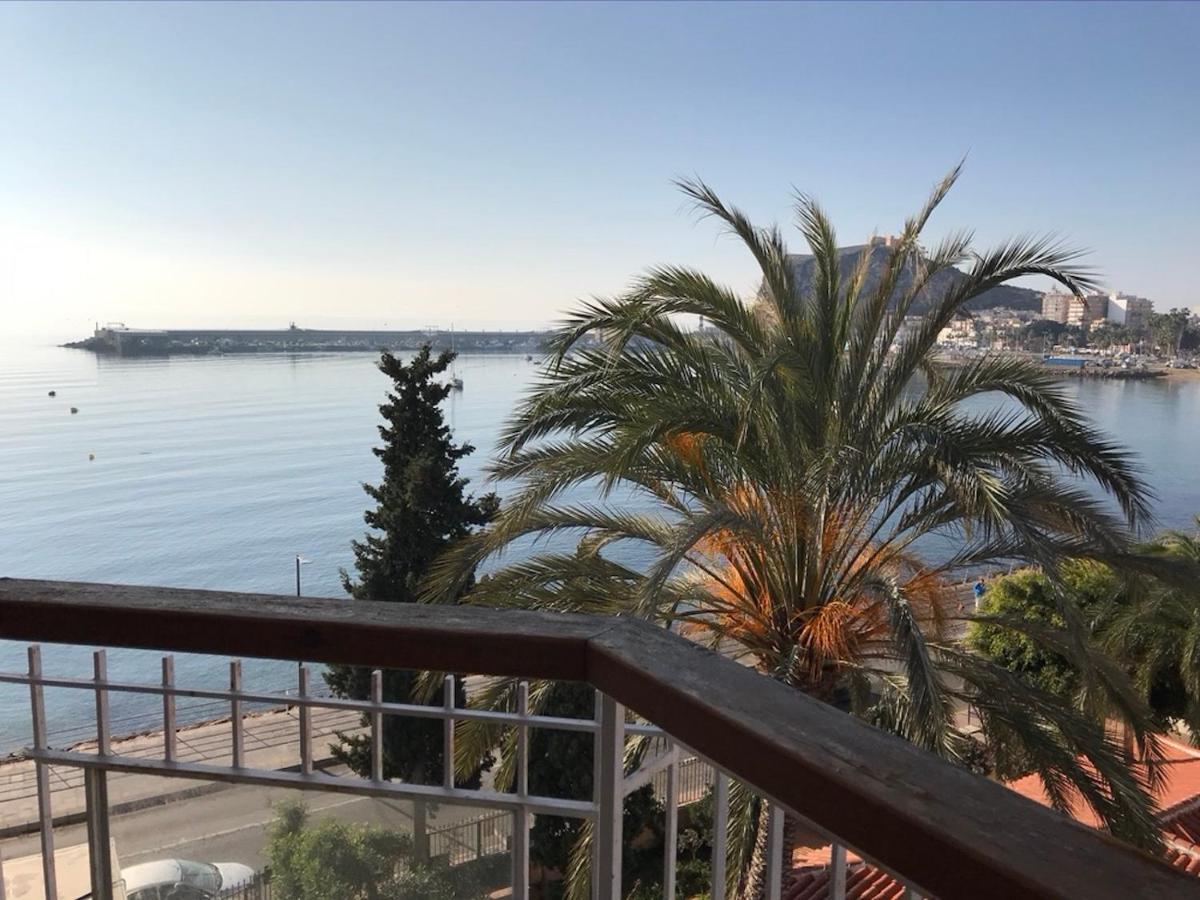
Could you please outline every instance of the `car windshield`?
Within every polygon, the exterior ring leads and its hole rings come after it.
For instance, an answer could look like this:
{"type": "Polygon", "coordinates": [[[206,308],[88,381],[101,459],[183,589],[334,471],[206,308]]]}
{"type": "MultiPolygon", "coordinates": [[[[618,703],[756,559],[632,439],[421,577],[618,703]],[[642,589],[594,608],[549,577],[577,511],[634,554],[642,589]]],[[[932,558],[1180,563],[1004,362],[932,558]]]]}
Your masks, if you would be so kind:
{"type": "Polygon", "coordinates": [[[198,888],[205,891],[215,893],[221,888],[221,877],[216,867],[210,864],[180,860],[179,865],[181,869],[181,883],[185,885],[198,888]]]}

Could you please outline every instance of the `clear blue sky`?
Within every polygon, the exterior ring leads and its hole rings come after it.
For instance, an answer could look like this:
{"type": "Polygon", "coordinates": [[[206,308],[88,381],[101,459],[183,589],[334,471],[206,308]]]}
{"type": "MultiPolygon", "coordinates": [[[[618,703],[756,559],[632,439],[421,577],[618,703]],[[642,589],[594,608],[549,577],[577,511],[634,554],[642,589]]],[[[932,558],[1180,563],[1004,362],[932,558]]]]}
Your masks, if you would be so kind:
{"type": "Polygon", "coordinates": [[[983,245],[1013,232],[1054,230],[1087,247],[1112,288],[1149,295],[1159,308],[1200,304],[1195,258],[1200,232],[1200,4],[580,5],[263,4],[0,5],[0,294],[8,329],[76,330],[94,319],[124,319],[136,325],[362,321],[397,324],[547,323],[579,297],[619,291],[640,268],[662,261],[695,264],[745,290],[757,282],[751,264],[733,243],[687,214],[669,180],[696,172],[760,220],[788,220],[792,185],[816,194],[833,212],[843,244],[892,231],[958,157],[969,153],[967,172],[931,230],[972,225],[983,245]]]}

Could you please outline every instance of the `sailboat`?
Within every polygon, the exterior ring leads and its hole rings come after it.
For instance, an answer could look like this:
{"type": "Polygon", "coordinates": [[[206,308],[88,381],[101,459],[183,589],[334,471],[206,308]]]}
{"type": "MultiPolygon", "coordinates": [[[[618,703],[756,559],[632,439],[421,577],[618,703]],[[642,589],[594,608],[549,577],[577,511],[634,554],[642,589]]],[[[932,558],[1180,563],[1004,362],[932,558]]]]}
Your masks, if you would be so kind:
{"type": "MultiPolygon", "coordinates": [[[[458,376],[455,362],[451,362],[451,374],[450,385],[453,390],[459,391],[463,391],[463,382],[462,378],[458,376]]],[[[455,353],[454,336],[454,327],[452,322],[451,333],[451,351],[455,353]]]]}

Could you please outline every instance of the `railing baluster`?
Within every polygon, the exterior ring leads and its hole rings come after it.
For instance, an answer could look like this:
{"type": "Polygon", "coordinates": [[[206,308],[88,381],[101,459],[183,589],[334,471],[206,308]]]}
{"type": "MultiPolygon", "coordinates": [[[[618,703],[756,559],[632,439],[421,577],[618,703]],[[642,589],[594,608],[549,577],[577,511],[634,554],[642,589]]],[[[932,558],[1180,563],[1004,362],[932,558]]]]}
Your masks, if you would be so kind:
{"type": "Polygon", "coordinates": [[[164,759],[169,762],[175,761],[177,754],[176,714],[176,703],[174,694],[169,691],[174,685],[174,661],[173,656],[167,655],[162,658],[162,683],[164,690],[162,699],[163,715],[164,759]]]}
{"type": "Polygon", "coordinates": [[[309,668],[301,663],[298,667],[298,694],[300,701],[298,709],[298,715],[301,767],[301,772],[306,775],[313,773],[311,721],[311,707],[305,702],[309,695],[309,668]]]}
{"type": "Polygon", "coordinates": [[[106,650],[95,650],[93,655],[94,669],[97,742],[98,753],[103,756],[110,755],[111,751],[110,718],[109,713],[109,700],[106,686],[107,680],[106,650]]]}
{"type": "Polygon", "coordinates": [[[768,805],[768,820],[766,886],[765,893],[767,900],[780,900],[782,888],[784,829],[784,813],[776,802],[763,798],[768,805]]]}
{"type": "Polygon", "coordinates": [[[456,685],[454,676],[449,675],[444,678],[443,691],[443,703],[446,714],[443,729],[444,744],[443,786],[449,789],[455,788],[455,722],[454,718],[456,685]]]}
{"type": "Polygon", "coordinates": [[[599,777],[595,784],[599,809],[596,827],[595,865],[598,870],[597,900],[621,900],[624,765],[623,760],[625,737],[625,711],[623,706],[607,695],[602,695],[600,729],[597,735],[596,754],[600,760],[599,777]]]}
{"type": "Polygon", "coordinates": [[[845,900],[847,875],[847,867],[846,848],[840,844],[834,843],[831,847],[830,869],[829,876],[829,900],[845,900]]]}
{"type": "Polygon", "coordinates": [[[107,784],[107,771],[100,769],[87,768],[84,772],[85,794],[85,810],[91,892],[89,897],[95,900],[113,900],[113,887],[114,877],[110,850],[109,811],[107,784]]]}
{"type": "Polygon", "coordinates": [[[374,707],[371,713],[371,777],[373,781],[383,781],[383,731],[382,714],[378,707],[383,701],[382,671],[377,669],[372,672],[370,685],[371,701],[374,707]]]}
{"type": "Polygon", "coordinates": [[[711,900],[724,900],[726,893],[727,852],[729,807],[729,780],[726,774],[718,769],[715,774],[714,793],[714,813],[711,884],[711,900]]]}
{"type": "Polygon", "coordinates": [[[676,900],[677,839],[678,825],[678,751],[671,751],[676,753],[676,761],[671,762],[666,769],[666,780],[664,794],[664,861],[663,894],[664,900],[676,900]]]}
{"type": "Polygon", "coordinates": [[[244,742],[242,712],[242,703],[240,699],[240,694],[242,690],[242,668],[240,660],[231,660],[230,665],[230,689],[232,696],[230,703],[231,712],[232,768],[243,768],[244,742]]]}
{"type": "MultiPolygon", "coordinates": [[[[529,844],[530,814],[527,806],[522,805],[513,813],[513,860],[514,872],[513,895],[518,900],[527,900],[529,888],[529,844]]],[[[522,720],[517,723],[517,796],[523,799],[528,797],[529,729],[524,720],[529,714],[529,683],[521,680],[517,687],[517,715],[522,720]]]]}
{"type": "MultiPolygon", "coordinates": [[[[35,761],[36,787],[38,803],[44,895],[48,898],[58,898],[55,862],[54,832],[49,779],[49,767],[44,763],[35,761]]],[[[39,684],[42,676],[41,649],[39,645],[30,645],[27,652],[30,687],[33,744],[35,751],[48,749],[43,685],[39,684]]]]}
{"type": "MultiPolygon", "coordinates": [[[[593,690],[594,706],[594,719],[596,727],[593,743],[593,800],[599,808],[599,795],[601,779],[601,737],[603,718],[603,694],[597,690],[593,690]]],[[[594,836],[591,864],[591,897],[600,898],[600,867],[598,858],[597,840],[594,836]]]]}

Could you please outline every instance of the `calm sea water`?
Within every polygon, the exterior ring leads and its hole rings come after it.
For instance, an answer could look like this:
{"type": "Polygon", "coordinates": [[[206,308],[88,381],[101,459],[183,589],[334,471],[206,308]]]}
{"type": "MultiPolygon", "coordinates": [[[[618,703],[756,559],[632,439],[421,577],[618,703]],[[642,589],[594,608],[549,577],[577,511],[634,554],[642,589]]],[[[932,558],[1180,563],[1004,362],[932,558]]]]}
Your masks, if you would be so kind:
{"type": "MultiPolygon", "coordinates": [[[[301,569],[305,595],[341,597],[338,570],[351,565],[350,541],[363,532],[361,482],[377,480],[377,407],[388,385],[371,354],[239,356],[134,360],[101,359],[87,352],[27,344],[0,348],[0,575],[285,593],[294,591],[295,555],[312,560],[301,569]]],[[[1161,526],[1185,527],[1200,509],[1200,381],[1123,383],[1072,379],[1070,388],[1099,424],[1137,451],[1159,496],[1158,516],[1161,526]]],[[[537,368],[522,357],[486,356],[459,359],[465,390],[449,399],[445,413],[458,438],[478,447],[461,467],[479,488],[479,473],[514,402],[535,376],[537,368]]],[[[82,692],[49,691],[51,737],[61,743],[91,731],[91,698],[82,692]]],[[[0,754],[29,740],[27,693],[0,684],[0,754]]],[[[157,655],[123,650],[109,652],[110,677],[134,680],[157,678],[157,655]]],[[[221,660],[196,656],[177,659],[178,682],[219,687],[228,676],[221,660]]],[[[247,662],[246,686],[277,691],[292,687],[296,670],[290,663],[247,662]]],[[[86,677],[92,666],[87,648],[45,646],[46,671],[86,677]]],[[[147,708],[145,697],[113,697],[113,718],[134,727],[147,708]]],[[[0,671],[25,668],[25,646],[0,641],[0,671]]]]}

